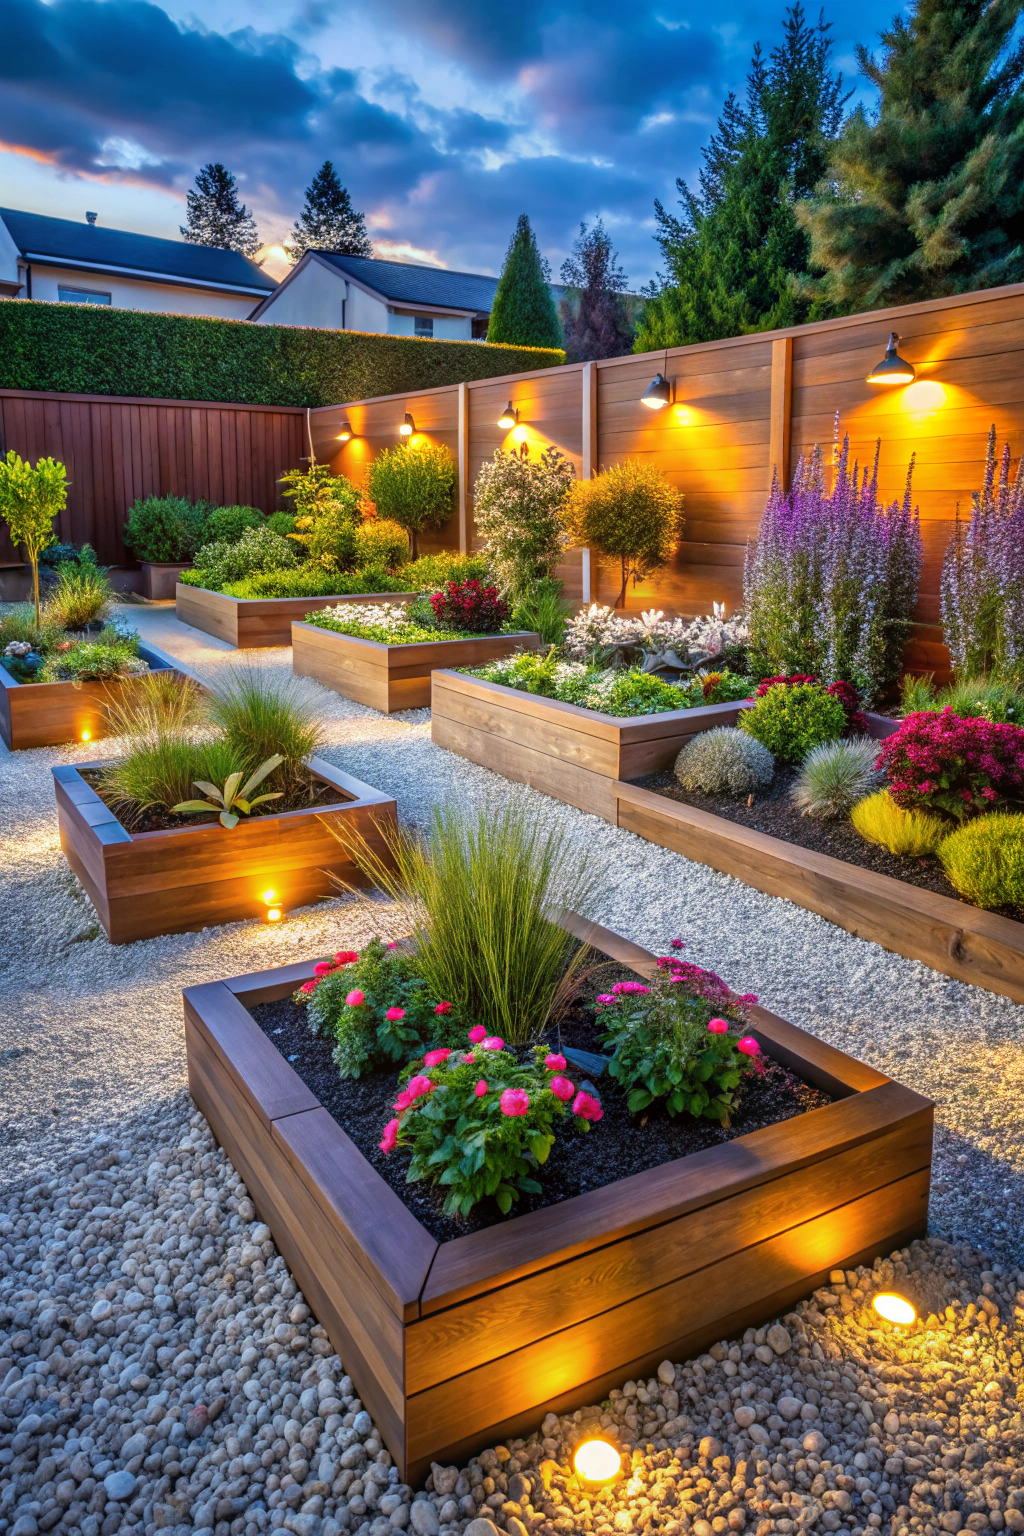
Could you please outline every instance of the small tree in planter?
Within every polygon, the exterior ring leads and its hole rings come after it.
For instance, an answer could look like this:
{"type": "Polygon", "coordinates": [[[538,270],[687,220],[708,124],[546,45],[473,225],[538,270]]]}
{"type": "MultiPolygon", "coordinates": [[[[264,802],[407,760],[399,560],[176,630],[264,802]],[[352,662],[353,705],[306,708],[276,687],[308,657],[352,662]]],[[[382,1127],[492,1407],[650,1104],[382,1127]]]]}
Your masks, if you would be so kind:
{"type": "Polygon", "coordinates": [[[52,540],[54,518],[66,507],[67,483],[65,465],[51,458],[40,458],[34,468],[12,449],[0,463],[0,515],[7,526],[13,543],[24,547],[32,572],[36,628],[40,624],[39,554],[52,540]]]}
{"type": "Polygon", "coordinates": [[[624,607],[628,582],[632,578],[634,585],[667,564],[683,526],[683,499],[656,467],[637,460],[627,460],[600,472],[593,480],[577,480],[565,502],[565,522],[574,542],[621,561],[621,588],[614,606],[624,607]]]}
{"type": "Polygon", "coordinates": [[[557,450],[549,447],[536,461],[499,450],[481,467],[474,489],[474,517],[493,574],[501,591],[514,603],[526,598],[536,583],[550,577],[568,542],[561,509],[576,476],[572,464],[557,450]]]}
{"type": "Polygon", "coordinates": [[[442,526],[452,516],[457,482],[456,465],[450,451],[442,445],[423,441],[386,450],[371,463],[368,474],[367,489],[379,517],[393,520],[405,528],[410,535],[413,560],[417,558],[417,536],[422,531],[442,526]]]}

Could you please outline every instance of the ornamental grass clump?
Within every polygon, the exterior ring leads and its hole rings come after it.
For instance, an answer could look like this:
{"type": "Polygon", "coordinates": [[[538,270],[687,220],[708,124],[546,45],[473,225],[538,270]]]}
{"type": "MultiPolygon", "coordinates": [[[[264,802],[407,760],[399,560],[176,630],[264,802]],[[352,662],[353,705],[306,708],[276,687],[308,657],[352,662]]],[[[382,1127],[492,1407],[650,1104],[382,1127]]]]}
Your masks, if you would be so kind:
{"type": "Polygon", "coordinates": [[[732,727],[715,727],[695,735],[679,752],[674,767],[675,776],[683,789],[690,792],[742,796],[757,792],[771,784],[775,769],[775,761],[771,752],[760,742],[749,735],[732,727]]]}
{"type": "Polygon", "coordinates": [[[540,1044],[524,1059],[481,1024],[468,1031],[461,1049],[435,1049],[408,1066],[402,1075],[403,1086],[394,1104],[395,1116],[385,1125],[379,1148],[387,1155],[400,1146],[411,1153],[407,1178],[410,1183],[426,1180],[446,1189],[444,1209],[448,1215],[466,1217],[479,1202],[492,1197],[505,1216],[520,1196],[543,1192],[535,1174],[546,1162],[560,1130],[587,1133],[604,1112],[596,1092],[589,1084],[579,1089],[565,1074],[566,1060],[540,1044]]]}
{"type": "Polygon", "coordinates": [[[55,584],[48,591],[43,606],[45,622],[69,631],[83,630],[96,621],[104,619],[108,614],[114,598],[113,590],[105,571],[90,563],[74,564],[65,561],[58,566],[55,584]]]}
{"type": "Polygon", "coordinates": [[[921,810],[956,821],[997,808],[1006,803],[1024,800],[1024,727],[1006,723],[996,723],[980,717],[962,718],[947,707],[939,712],[925,712],[909,715],[896,732],[879,745],[879,763],[889,778],[889,792],[896,803],[908,810],[921,810]]]}
{"type": "Polygon", "coordinates": [[[837,819],[849,815],[855,805],[871,793],[882,775],[877,767],[878,743],[861,738],[826,743],[813,748],[804,758],[792,790],[792,799],[803,815],[816,819],[837,819]]]}
{"type": "Polygon", "coordinates": [[[848,437],[837,460],[832,491],[827,493],[820,447],[799,463],[789,493],[775,479],[756,541],[748,546],[744,573],[745,607],[750,627],[751,666],[756,672],[813,673],[830,682],[843,678],[853,683],[869,706],[898,680],[917,595],[922,558],[919,516],[911,501],[912,458],[904,497],[885,508],[876,496],[880,440],[871,474],[850,466],[848,437]]]}
{"type": "Polygon", "coordinates": [[[967,823],[947,837],[939,847],[938,854],[947,877],[958,893],[979,907],[993,909],[1006,906],[1024,909],[1024,815],[994,813],[967,823]]]}
{"type": "Polygon", "coordinates": [[[274,773],[274,787],[293,786],[306,777],[304,764],[322,748],[327,731],[313,704],[304,697],[297,680],[279,680],[251,664],[233,669],[225,680],[212,687],[206,709],[212,726],[220,733],[239,764],[251,772],[273,756],[280,757],[280,766],[274,773]]]}
{"type": "Polygon", "coordinates": [[[671,1117],[683,1113],[728,1124],[738,1088],[747,1072],[763,1070],[758,1042],[747,1031],[747,1006],[758,1001],[752,993],[737,997],[720,978],[673,955],[658,958],[658,973],[646,984],[636,981],[619,982],[597,998],[605,1044],[613,1050],[608,1074],[626,1090],[628,1109],[636,1114],[659,1102],[671,1117]]]}
{"type": "Polygon", "coordinates": [[[973,493],[971,518],[965,523],[957,510],[954,534],[944,560],[940,588],[943,633],[957,675],[989,675],[1024,687],[1024,479],[1019,471],[1012,485],[1010,443],[1005,444],[996,471],[996,429],[994,423],[989,434],[985,474],[981,491],[973,493]]]}
{"type": "Polygon", "coordinates": [[[739,722],[740,729],[759,741],[782,763],[799,763],[813,747],[840,739],[847,727],[847,712],[842,700],[831,694],[820,683],[799,682],[788,686],[773,686],[748,710],[744,711],[739,722]]]}
{"type": "Polygon", "coordinates": [[[1024,689],[1004,680],[988,677],[966,677],[957,679],[941,689],[936,688],[933,674],[921,676],[906,676],[901,686],[901,714],[906,715],[949,708],[961,718],[982,717],[996,723],[1024,724],[1024,689]]]}
{"type": "Polygon", "coordinates": [[[925,857],[935,853],[948,834],[948,825],[938,817],[916,810],[906,809],[895,801],[888,790],[882,789],[870,795],[856,804],[851,811],[851,822],[856,832],[867,841],[885,847],[894,855],[905,857],[925,857]]]}

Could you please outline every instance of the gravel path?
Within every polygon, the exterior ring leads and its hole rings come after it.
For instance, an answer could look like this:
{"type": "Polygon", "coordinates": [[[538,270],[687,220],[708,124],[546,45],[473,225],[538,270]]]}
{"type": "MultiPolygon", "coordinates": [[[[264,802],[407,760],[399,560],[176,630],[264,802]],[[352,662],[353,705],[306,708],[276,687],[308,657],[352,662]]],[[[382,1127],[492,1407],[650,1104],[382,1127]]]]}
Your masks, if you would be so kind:
{"type": "MultiPolygon", "coordinates": [[[[834,1277],[834,1288],[787,1320],[790,1344],[751,1335],[613,1397],[604,1428],[634,1447],[633,1474],[607,1503],[584,1504],[558,1467],[580,1423],[546,1421],[542,1433],[439,1475],[420,1498],[397,1486],[371,1424],[235,1176],[185,1095],[181,986],[363,942],[370,932],[364,909],[335,901],[292,915],[277,929],[254,921],[112,949],[58,852],[50,766],[94,757],[96,749],[70,747],[0,756],[0,815],[7,916],[0,975],[0,1534],[57,1530],[107,1536],[124,1527],[241,1536],[283,1526],[303,1536],[410,1528],[420,1536],[492,1536],[496,1523],[514,1535],[661,1529],[701,1536],[802,1530],[1024,1530],[1015,1386],[1024,1277],[998,1265],[1024,1261],[1024,1112],[1020,1088],[1022,1009],[855,939],[818,918],[434,749],[426,710],[386,718],[307,682],[330,728],[326,757],[397,797],[402,816],[420,822],[439,799],[523,796],[541,816],[565,825],[605,867],[597,919],[652,947],[682,934],[690,956],[798,1023],[937,1098],[939,1124],[932,1212],[935,1231],[970,1238],[986,1255],[933,1242],[904,1254],[896,1271],[834,1277]],[[909,1335],[898,1349],[861,1306],[875,1279],[911,1288],[944,1325],[909,1335]]],[[[141,632],[211,678],[239,657],[224,645],[177,624],[169,610],[129,608],[141,632]]],[[[258,652],[259,665],[290,673],[289,651],[258,652]]],[[[382,909],[378,930],[400,933],[403,914],[382,909]]]]}

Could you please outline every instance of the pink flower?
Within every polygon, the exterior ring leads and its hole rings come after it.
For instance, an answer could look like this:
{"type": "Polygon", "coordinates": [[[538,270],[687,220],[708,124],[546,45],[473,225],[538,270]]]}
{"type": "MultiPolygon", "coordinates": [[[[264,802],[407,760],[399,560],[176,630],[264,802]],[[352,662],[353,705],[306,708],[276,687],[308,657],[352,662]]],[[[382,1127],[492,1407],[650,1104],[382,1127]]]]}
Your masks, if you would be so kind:
{"type": "Polygon", "coordinates": [[[444,1015],[450,1012],[452,1006],[450,1002],[443,1001],[435,1005],[433,1010],[436,1015],[444,1015]]]}
{"type": "Polygon", "coordinates": [[[341,951],[336,954],[334,958],[337,965],[342,966],[352,963],[358,959],[358,952],[354,951],[341,951]]]}
{"type": "Polygon", "coordinates": [[[386,1124],[379,1145],[380,1149],[386,1154],[393,1150],[397,1142],[399,1127],[399,1121],[396,1117],[386,1124]]]}
{"type": "Polygon", "coordinates": [[[737,1043],[737,1049],[742,1053],[750,1057],[756,1057],[760,1055],[760,1047],[756,1039],[751,1036],[747,1036],[740,1039],[737,1043]]]}
{"type": "Polygon", "coordinates": [[[596,1004],[602,1006],[607,1006],[617,1003],[617,998],[610,994],[605,993],[597,995],[596,1000],[596,1004]]]}
{"type": "Polygon", "coordinates": [[[559,1072],[564,1071],[567,1065],[566,1059],[563,1055],[556,1053],[551,1053],[546,1056],[544,1063],[545,1067],[550,1071],[559,1072]]]}
{"type": "Polygon", "coordinates": [[[488,1035],[485,1027],[481,1025],[476,1025],[468,1032],[468,1039],[475,1044],[484,1041],[488,1035]]]}
{"type": "Polygon", "coordinates": [[[584,1090],[580,1090],[572,1106],[572,1112],[582,1119],[595,1122],[600,1120],[603,1115],[603,1109],[599,1100],[584,1090]]]}
{"type": "Polygon", "coordinates": [[[488,1085],[484,1079],[480,1079],[476,1084],[474,1088],[474,1092],[475,1096],[480,1097],[485,1096],[488,1090],[488,1085]]]}
{"type": "Polygon", "coordinates": [[[551,1080],[549,1086],[553,1094],[560,1100],[565,1102],[572,1098],[575,1091],[574,1084],[568,1079],[560,1075],[556,1075],[551,1080]]]}
{"type": "Polygon", "coordinates": [[[360,989],[354,989],[346,996],[346,1004],[351,1007],[357,1007],[362,1005],[365,1000],[365,994],[360,989]]]}
{"type": "Polygon", "coordinates": [[[396,949],[398,945],[397,941],[393,941],[388,943],[386,947],[388,951],[396,949]]]}
{"type": "Polygon", "coordinates": [[[462,1059],[463,1063],[468,1064],[475,1064],[475,1053],[463,1054],[462,1059]]]}
{"type": "Polygon", "coordinates": [[[395,1101],[393,1106],[397,1113],[401,1114],[412,1105],[413,1100],[407,1089],[401,1091],[395,1101]]]}
{"type": "Polygon", "coordinates": [[[682,950],[685,946],[685,942],[678,938],[671,940],[670,943],[670,947],[675,950],[682,950]]]}
{"type": "Polygon", "coordinates": [[[736,1000],[741,1004],[757,1004],[757,995],[753,994],[743,994],[736,1000]]]}
{"type": "Polygon", "coordinates": [[[433,1086],[431,1080],[423,1075],[415,1075],[409,1081],[406,1089],[411,1101],[430,1092],[433,1086]]]}
{"type": "Polygon", "coordinates": [[[482,1041],[482,1045],[485,1050],[492,1051],[499,1051],[504,1049],[504,1042],[502,1038],[497,1036],[488,1036],[482,1041]]]}
{"type": "Polygon", "coordinates": [[[387,1021],[393,1022],[397,1022],[405,1017],[405,1010],[393,1005],[386,1012],[385,1017],[387,1021]]]}
{"type": "Polygon", "coordinates": [[[505,1089],[502,1094],[500,1100],[500,1109],[503,1114],[510,1117],[525,1115],[528,1111],[530,1102],[528,1094],[523,1089],[505,1089]]]}
{"type": "Polygon", "coordinates": [[[321,961],[314,966],[314,974],[319,978],[332,973],[335,967],[331,962],[321,961]]]}
{"type": "Polygon", "coordinates": [[[719,1017],[715,1017],[710,1019],[707,1027],[710,1032],[717,1034],[724,1034],[728,1032],[728,1021],[719,1017]]]}
{"type": "Polygon", "coordinates": [[[451,1050],[446,1048],[441,1048],[430,1051],[424,1056],[424,1065],[428,1070],[433,1068],[446,1062],[451,1054],[451,1050]]]}
{"type": "Polygon", "coordinates": [[[318,981],[311,979],[302,984],[299,990],[304,994],[308,994],[314,991],[318,981]]]}
{"type": "Polygon", "coordinates": [[[612,988],[612,992],[617,995],[636,994],[649,994],[650,988],[640,983],[636,982],[627,981],[616,983],[612,988]]]}

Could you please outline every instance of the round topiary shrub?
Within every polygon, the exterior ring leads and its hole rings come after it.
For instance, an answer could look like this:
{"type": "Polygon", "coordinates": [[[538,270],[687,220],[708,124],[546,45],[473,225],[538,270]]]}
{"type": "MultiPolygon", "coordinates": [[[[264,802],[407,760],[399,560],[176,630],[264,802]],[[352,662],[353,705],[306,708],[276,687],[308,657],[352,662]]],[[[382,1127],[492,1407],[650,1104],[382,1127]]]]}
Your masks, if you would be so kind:
{"type": "Polygon", "coordinates": [[[716,727],[696,735],[681,749],[673,769],[683,790],[713,794],[747,795],[767,786],[772,780],[775,764],[772,754],[764,745],[750,735],[731,727],[716,727]]]}
{"type": "Polygon", "coordinates": [[[182,563],[193,558],[199,546],[206,538],[205,530],[210,508],[208,504],[174,496],[159,497],[151,496],[136,501],[129,510],[123,533],[124,545],[141,561],[159,563],[182,563]]]}
{"type": "Polygon", "coordinates": [[[856,804],[869,794],[880,780],[881,772],[876,766],[878,743],[869,739],[862,738],[826,743],[813,748],[804,759],[792,791],[792,799],[804,815],[817,819],[833,819],[848,815],[856,804]]]}
{"type": "Polygon", "coordinates": [[[1024,907],[1024,814],[991,813],[974,819],[953,833],[940,845],[938,853],[947,877],[958,893],[977,906],[990,909],[1005,906],[1024,907]]]}
{"type": "Polygon", "coordinates": [[[257,528],[265,526],[266,520],[262,512],[254,507],[246,505],[216,506],[208,515],[204,536],[206,543],[222,542],[231,544],[238,543],[247,528],[257,528]]]}
{"type": "Polygon", "coordinates": [[[378,516],[364,521],[355,531],[354,540],[356,565],[374,567],[393,570],[409,559],[409,539],[404,527],[392,519],[378,516]]]}
{"type": "Polygon", "coordinates": [[[752,708],[744,712],[740,721],[740,728],[763,744],[779,762],[800,763],[813,747],[840,739],[847,727],[847,715],[843,703],[817,683],[803,683],[792,686],[774,686],[752,708]]]}

